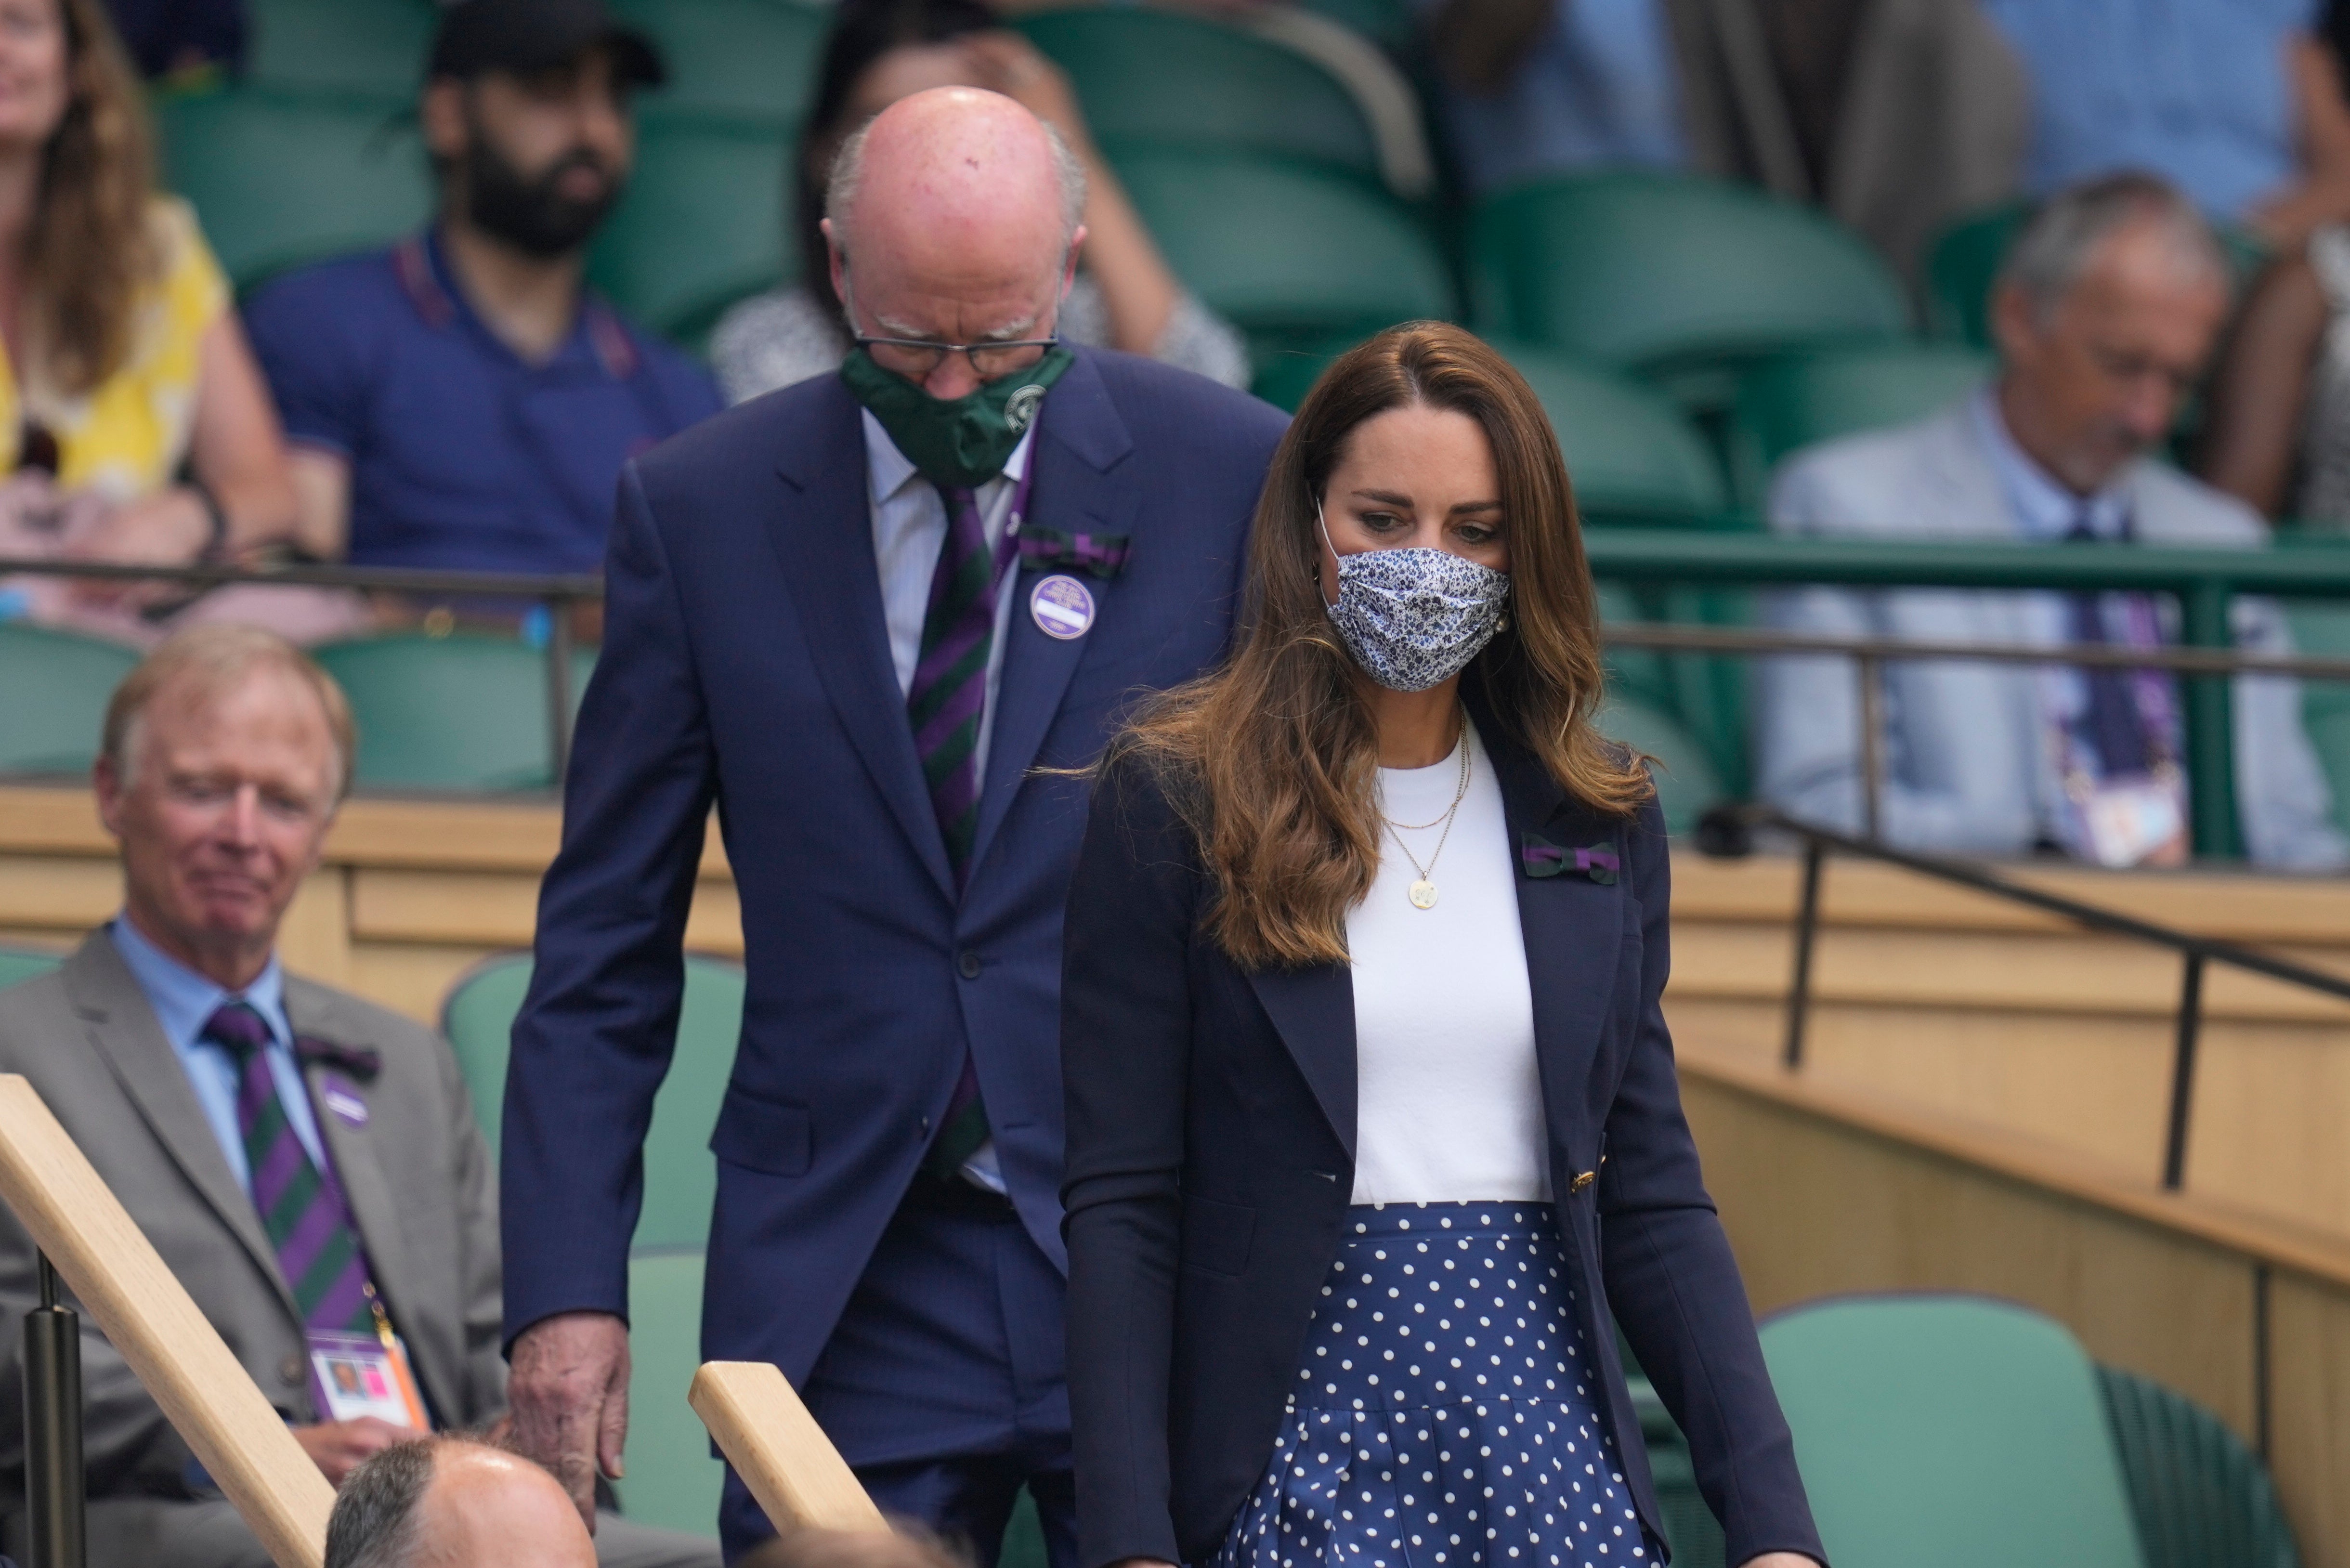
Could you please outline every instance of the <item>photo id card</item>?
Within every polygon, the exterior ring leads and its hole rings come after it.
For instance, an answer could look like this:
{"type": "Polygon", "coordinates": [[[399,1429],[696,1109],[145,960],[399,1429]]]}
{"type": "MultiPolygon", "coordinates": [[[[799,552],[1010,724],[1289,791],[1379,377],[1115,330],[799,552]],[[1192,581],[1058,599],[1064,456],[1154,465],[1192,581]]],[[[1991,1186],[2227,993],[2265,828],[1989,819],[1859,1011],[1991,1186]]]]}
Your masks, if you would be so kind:
{"type": "Polygon", "coordinates": [[[420,1431],[430,1429],[403,1346],[394,1335],[389,1344],[375,1335],[311,1330],[307,1334],[317,1407],[323,1419],[339,1422],[371,1417],[420,1431]]]}
{"type": "Polygon", "coordinates": [[[2118,869],[2137,866],[2185,831],[2184,806],[2174,783],[2160,776],[2110,782],[2095,787],[2079,803],[2092,858],[2103,866],[2118,869]]]}

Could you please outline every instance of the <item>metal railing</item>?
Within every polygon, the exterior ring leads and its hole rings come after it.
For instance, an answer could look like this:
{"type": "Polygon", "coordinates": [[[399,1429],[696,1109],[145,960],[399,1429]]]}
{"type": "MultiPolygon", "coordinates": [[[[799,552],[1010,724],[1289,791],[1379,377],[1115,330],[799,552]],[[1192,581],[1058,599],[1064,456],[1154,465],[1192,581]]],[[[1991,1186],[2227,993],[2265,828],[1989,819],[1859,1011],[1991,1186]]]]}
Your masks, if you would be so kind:
{"type": "Polygon", "coordinates": [[[1812,1000],[1825,862],[1828,850],[1877,861],[2064,918],[2088,929],[2169,948],[2182,962],[2160,1179],[2168,1191],[2183,1189],[2191,1116],[2197,1054],[2204,1014],[2204,975],[2209,963],[2220,963],[2350,1002],[2350,981],[2230,941],[2201,937],[2020,883],[1977,865],[1905,851],[1808,823],[1765,806],[1743,805],[1716,808],[1700,828],[1700,849],[1717,856],[1736,857],[1749,852],[1754,829],[1769,829],[1798,836],[1804,844],[1782,1059],[1791,1073],[1803,1067],[1812,1000]]]}

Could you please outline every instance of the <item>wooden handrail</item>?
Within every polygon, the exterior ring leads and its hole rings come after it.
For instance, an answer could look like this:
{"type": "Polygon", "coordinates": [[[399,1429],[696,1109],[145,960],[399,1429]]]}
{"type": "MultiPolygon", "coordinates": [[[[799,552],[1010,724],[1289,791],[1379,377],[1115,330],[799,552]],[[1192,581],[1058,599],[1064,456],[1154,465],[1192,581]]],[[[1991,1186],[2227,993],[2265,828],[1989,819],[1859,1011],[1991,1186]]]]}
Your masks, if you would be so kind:
{"type": "Polygon", "coordinates": [[[854,1531],[887,1531],[888,1523],[778,1367],[765,1363],[711,1362],[700,1367],[689,1390],[689,1402],[778,1532],[806,1528],[854,1531]]]}
{"type": "Polygon", "coordinates": [[[26,1078],[0,1074],[0,1196],[280,1568],[321,1568],[334,1490],[213,1325],[26,1078]]]}

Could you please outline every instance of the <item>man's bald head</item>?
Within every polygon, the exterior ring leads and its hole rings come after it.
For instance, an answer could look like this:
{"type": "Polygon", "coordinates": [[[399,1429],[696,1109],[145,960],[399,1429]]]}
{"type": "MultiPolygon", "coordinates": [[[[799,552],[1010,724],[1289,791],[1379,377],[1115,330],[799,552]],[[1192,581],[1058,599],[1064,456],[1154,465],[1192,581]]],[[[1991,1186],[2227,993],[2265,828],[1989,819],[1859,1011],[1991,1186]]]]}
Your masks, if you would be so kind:
{"type": "Polygon", "coordinates": [[[438,1438],[398,1445],[374,1456],[352,1472],[338,1494],[328,1532],[326,1568],[596,1568],[595,1548],[577,1511],[559,1483],[537,1464],[506,1450],[462,1438],[438,1438]]]}
{"type": "Polygon", "coordinates": [[[1082,164],[1050,129],[1011,98],[976,88],[954,87],[920,92],[893,104],[847,140],[836,161],[827,193],[826,229],[834,254],[834,279],[857,333],[969,343],[1049,335],[1081,231],[1086,186],[1082,164]]]}

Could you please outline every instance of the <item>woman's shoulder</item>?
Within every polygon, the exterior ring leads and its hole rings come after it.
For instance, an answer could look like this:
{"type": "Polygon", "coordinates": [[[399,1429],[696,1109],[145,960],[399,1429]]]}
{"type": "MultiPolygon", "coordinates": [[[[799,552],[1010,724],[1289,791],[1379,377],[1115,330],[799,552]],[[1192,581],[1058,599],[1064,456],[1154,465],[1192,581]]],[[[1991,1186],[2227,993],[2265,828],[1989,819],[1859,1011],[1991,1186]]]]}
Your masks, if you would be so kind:
{"type": "Polygon", "coordinates": [[[204,307],[225,306],[230,286],[205,236],[192,206],[182,197],[160,192],[151,198],[147,214],[148,242],[152,248],[156,287],[168,296],[204,307]]]}

